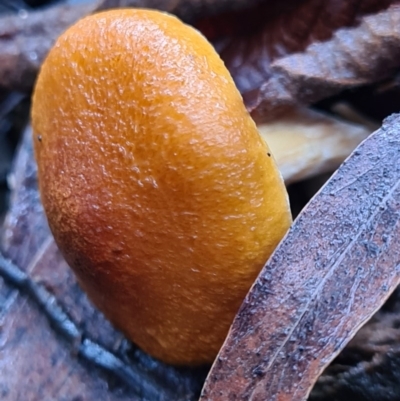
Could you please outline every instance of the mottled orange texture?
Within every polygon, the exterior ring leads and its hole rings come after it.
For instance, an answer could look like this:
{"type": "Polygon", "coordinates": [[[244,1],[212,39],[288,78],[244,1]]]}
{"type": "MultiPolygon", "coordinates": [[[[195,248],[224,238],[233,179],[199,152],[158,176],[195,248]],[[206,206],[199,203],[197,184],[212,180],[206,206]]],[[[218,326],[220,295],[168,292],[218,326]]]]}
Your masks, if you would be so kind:
{"type": "Polygon", "coordinates": [[[79,22],[60,37],[42,67],[33,98],[32,119],[42,201],[56,242],[90,298],[118,328],[148,353],[169,363],[198,364],[212,361],[221,346],[236,312],[261,268],[290,225],[291,220],[285,188],[277,168],[246,109],[230,75],[216,52],[201,34],[172,16],[154,11],[134,9],[110,11],[87,17],[79,22]]]}

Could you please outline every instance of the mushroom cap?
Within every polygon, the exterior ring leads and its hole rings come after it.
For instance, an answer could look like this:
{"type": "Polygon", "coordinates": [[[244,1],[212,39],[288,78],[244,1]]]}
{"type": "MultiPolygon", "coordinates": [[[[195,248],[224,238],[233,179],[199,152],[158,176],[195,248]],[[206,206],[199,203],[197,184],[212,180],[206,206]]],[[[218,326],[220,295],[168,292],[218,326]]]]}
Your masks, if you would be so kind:
{"type": "Polygon", "coordinates": [[[236,312],[261,268],[290,225],[291,219],[286,191],[279,172],[245,107],[230,75],[217,53],[201,34],[172,16],[154,11],[137,9],[123,10],[119,9],[86,17],[66,31],[58,40],[42,66],[33,97],[32,118],[41,197],[52,233],[67,262],[75,272],[80,284],[97,307],[132,340],[150,354],[167,362],[178,364],[199,364],[212,361],[221,346],[236,312]]]}

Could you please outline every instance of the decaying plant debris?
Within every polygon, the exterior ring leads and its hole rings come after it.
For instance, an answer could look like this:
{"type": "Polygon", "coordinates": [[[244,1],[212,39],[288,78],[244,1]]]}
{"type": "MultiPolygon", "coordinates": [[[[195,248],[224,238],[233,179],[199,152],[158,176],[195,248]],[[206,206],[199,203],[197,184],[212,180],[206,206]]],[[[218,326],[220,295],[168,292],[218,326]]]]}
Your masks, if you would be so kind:
{"type": "Polygon", "coordinates": [[[337,171],[299,216],[264,268],[244,302],[210,373],[201,397],[206,400],[305,400],[317,378],[361,326],[383,303],[400,282],[400,245],[397,240],[400,235],[400,165],[397,161],[400,154],[400,115],[386,120],[383,127],[367,139],[337,171]]]}
{"type": "Polygon", "coordinates": [[[287,184],[327,172],[334,171],[359,143],[363,141],[371,132],[371,128],[347,122],[310,110],[303,109],[289,112],[274,120],[258,126],[259,131],[268,144],[276,160],[282,176],[287,184]]]}
{"type": "MultiPolygon", "coordinates": [[[[400,307],[398,290],[364,327],[359,328],[380,307],[397,285],[399,277],[397,263],[400,250],[394,238],[398,235],[399,200],[397,186],[399,181],[398,142],[396,138],[400,133],[400,117],[392,117],[357,150],[302,213],[253,288],[242,308],[205,385],[203,399],[299,400],[308,398],[312,400],[394,400],[400,398],[400,336],[399,331],[400,307]]],[[[52,7],[0,15],[0,142],[7,127],[1,121],[14,121],[9,116],[24,97],[29,95],[42,60],[60,32],[79,18],[97,10],[126,6],[150,7],[172,12],[198,28],[213,42],[228,66],[262,134],[269,136],[271,145],[278,134],[276,158],[288,183],[334,170],[380,123],[379,119],[400,109],[398,70],[400,66],[400,2],[371,0],[282,0],[222,1],[99,0],[75,4],[55,3],[52,7]],[[280,154],[282,138],[287,142],[300,144],[280,154]],[[308,109],[309,105],[323,108],[324,114],[308,109]],[[377,101],[386,94],[390,104],[377,101]],[[339,109],[344,99],[349,110],[339,109]]],[[[9,208],[0,236],[0,398],[6,400],[86,399],[121,400],[197,400],[210,367],[179,369],[153,360],[124,339],[90,304],[54,245],[40,203],[36,183],[36,170],[27,128],[8,181],[12,190],[9,208]]]]}

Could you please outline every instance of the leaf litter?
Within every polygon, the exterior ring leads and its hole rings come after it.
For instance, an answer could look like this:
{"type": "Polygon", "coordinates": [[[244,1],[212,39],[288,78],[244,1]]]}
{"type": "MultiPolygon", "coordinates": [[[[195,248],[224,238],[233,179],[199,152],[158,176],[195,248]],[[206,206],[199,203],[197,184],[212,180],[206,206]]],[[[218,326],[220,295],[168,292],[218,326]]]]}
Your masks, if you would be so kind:
{"type": "MultiPolygon", "coordinates": [[[[335,371],[342,355],[368,348],[358,337],[372,339],[370,327],[374,324],[396,326],[396,312],[389,322],[374,317],[363,329],[358,330],[386,300],[397,284],[398,274],[393,258],[398,257],[398,248],[392,238],[397,229],[398,199],[397,188],[388,198],[389,188],[394,188],[398,170],[394,153],[398,143],[386,140],[398,130],[398,117],[393,117],[371,138],[359,148],[305,210],[268,264],[272,269],[262,274],[246,300],[204,388],[203,398],[218,400],[220,390],[228,399],[305,399],[323,370],[358,331],[356,337],[317,383],[310,399],[326,399],[329,391],[358,393],[353,384],[369,378],[365,366],[390,369],[394,362],[387,347],[370,346],[375,356],[368,366],[362,359],[352,368],[335,371]],[[272,314],[274,323],[266,322],[272,314]],[[395,170],[389,170],[389,159],[395,170]],[[279,256],[282,248],[288,254],[279,256]],[[339,227],[344,235],[338,237],[339,227]]],[[[223,1],[217,3],[190,1],[130,1],[104,0],[73,8],[61,4],[21,16],[0,17],[0,86],[29,92],[41,63],[58,34],[77,19],[96,9],[136,4],[171,11],[199,27],[214,43],[229,67],[255,119],[259,122],[274,120],[283,113],[292,113],[329,96],[395,76],[399,67],[398,1],[317,0],[270,2],[254,0],[251,4],[238,0],[234,3],[223,1]],[[248,15],[255,30],[246,25],[244,15],[248,15]]],[[[11,181],[14,185],[11,207],[1,233],[0,248],[7,260],[0,260],[0,270],[5,281],[0,283],[1,363],[0,394],[4,400],[74,397],[109,400],[144,399],[196,399],[208,368],[176,369],[153,360],[124,339],[90,304],[54,245],[39,201],[34,160],[27,135],[19,151],[11,181]],[[75,333],[68,338],[59,317],[75,333]],[[5,265],[16,275],[7,278],[5,265]],[[101,357],[118,363],[108,366],[101,357]]],[[[379,396],[372,391],[370,399],[379,400],[379,396]]],[[[393,356],[397,352],[392,343],[393,356]]]]}

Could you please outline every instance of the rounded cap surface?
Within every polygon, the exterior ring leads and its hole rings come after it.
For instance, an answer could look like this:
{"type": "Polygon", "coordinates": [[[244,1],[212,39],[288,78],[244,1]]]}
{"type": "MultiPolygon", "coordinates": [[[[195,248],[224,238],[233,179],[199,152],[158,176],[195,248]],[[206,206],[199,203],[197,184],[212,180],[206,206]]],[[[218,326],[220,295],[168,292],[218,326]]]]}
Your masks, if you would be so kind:
{"type": "Polygon", "coordinates": [[[43,64],[34,93],[32,115],[41,197],[56,242],[90,298],[118,328],[142,348],[154,356],[171,363],[196,364],[212,361],[220,348],[235,314],[258,273],[290,225],[291,219],[285,188],[274,161],[245,108],[233,81],[220,58],[202,35],[172,16],[155,11],[132,9],[110,11],[90,16],[80,21],[61,36],[43,64]]]}

